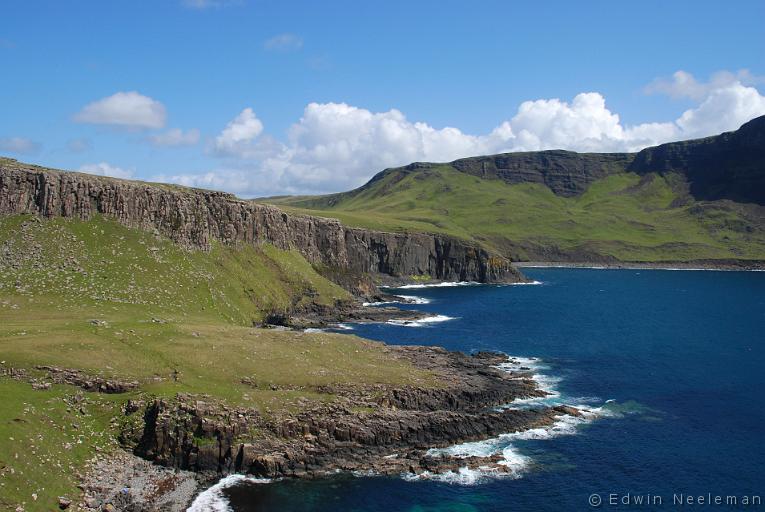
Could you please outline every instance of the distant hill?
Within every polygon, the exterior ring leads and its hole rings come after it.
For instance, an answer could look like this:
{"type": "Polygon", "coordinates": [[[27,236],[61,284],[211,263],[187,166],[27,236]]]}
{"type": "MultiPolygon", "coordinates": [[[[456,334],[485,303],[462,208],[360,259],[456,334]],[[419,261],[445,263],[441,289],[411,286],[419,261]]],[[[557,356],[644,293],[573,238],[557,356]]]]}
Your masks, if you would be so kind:
{"type": "Polygon", "coordinates": [[[765,205],[765,115],[747,122],[738,130],[707,138],[664,144],[656,147],[646,148],[637,154],[626,170],[642,174],[657,172],[663,175],[675,172],[682,174],[690,184],[690,192],[693,197],[700,200],[711,200],[728,199],[739,202],[765,205]]]}
{"type": "Polygon", "coordinates": [[[268,198],[263,200],[294,211],[336,217],[347,225],[394,231],[421,231],[443,233],[477,241],[518,261],[589,261],[682,262],[708,260],[765,260],[765,116],[750,121],[735,131],[702,139],[671,143],[649,148],[637,153],[578,153],[562,150],[513,153],[467,158],[448,163],[417,163],[381,171],[362,187],[348,192],[328,195],[268,198]]]}

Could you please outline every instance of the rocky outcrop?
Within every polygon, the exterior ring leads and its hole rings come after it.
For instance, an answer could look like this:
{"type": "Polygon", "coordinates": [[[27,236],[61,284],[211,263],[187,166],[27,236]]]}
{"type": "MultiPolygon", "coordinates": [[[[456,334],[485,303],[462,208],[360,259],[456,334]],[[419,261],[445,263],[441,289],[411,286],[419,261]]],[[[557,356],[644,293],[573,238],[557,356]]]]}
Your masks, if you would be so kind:
{"type": "Polygon", "coordinates": [[[10,159],[0,159],[0,215],[32,214],[44,217],[70,217],[86,220],[98,214],[113,218],[126,226],[155,231],[186,247],[206,249],[215,241],[231,244],[268,242],[281,249],[296,248],[310,262],[323,268],[329,275],[370,273],[392,278],[403,278],[426,275],[435,280],[463,280],[483,282],[516,282],[523,278],[506,259],[468,242],[445,236],[414,233],[390,233],[348,228],[333,219],[288,214],[278,208],[241,200],[227,193],[122,180],[54,170],[22,164],[10,159]]]}
{"type": "Polygon", "coordinates": [[[496,408],[517,399],[544,396],[527,370],[520,365],[510,373],[494,367],[507,359],[504,355],[484,354],[469,356],[433,347],[390,347],[391,355],[408,359],[417,366],[435,372],[440,385],[432,388],[338,387],[315,390],[336,397],[330,403],[305,402],[299,412],[279,417],[264,417],[253,409],[228,407],[215,401],[180,395],[175,399],[154,399],[143,408],[126,408],[126,414],[138,416],[134,429],[123,430],[122,441],[140,456],[165,466],[215,473],[243,472],[265,477],[315,477],[337,470],[371,470],[388,473],[451,469],[464,461],[433,460],[427,453],[428,449],[552,424],[561,415],[578,415],[579,411],[562,406],[519,409],[496,408]]]}
{"type": "Polygon", "coordinates": [[[109,379],[99,376],[92,376],[80,370],[56,367],[54,366],[37,366],[36,369],[47,372],[47,379],[52,382],[58,384],[67,384],[82,388],[87,391],[111,394],[124,393],[137,389],[139,385],[139,381],[128,381],[117,379],[109,379]]]}
{"type": "Polygon", "coordinates": [[[661,174],[676,173],[685,177],[689,183],[691,195],[698,199],[709,200],[728,199],[738,202],[765,205],[765,115],[743,124],[738,130],[707,138],[670,143],[644,149],[637,154],[633,162],[626,169],[641,174],[656,172],[661,174]]]}

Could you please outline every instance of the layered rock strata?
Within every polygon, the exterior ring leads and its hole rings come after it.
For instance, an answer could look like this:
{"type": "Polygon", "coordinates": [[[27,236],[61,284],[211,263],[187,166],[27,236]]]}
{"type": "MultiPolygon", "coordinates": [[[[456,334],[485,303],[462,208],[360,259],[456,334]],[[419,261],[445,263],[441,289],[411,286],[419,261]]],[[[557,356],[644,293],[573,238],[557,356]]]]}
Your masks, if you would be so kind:
{"type": "Polygon", "coordinates": [[[96,215],[110,217],[127,226],[154,231],[186,247],[205,250],[215,241],[227,244],[252,244],[267,242],[281,249],[297,249],[309,262],[326,269],[329,275],[369,273],[391,279],[425,275],[434,280],[493,282],[513,282],[522,280],[521,274],[504,258],[468,242],[446,236],[418,233],[390,233],[345,227],[338,220],[289,214],[275,207],[244,201],[226,193],[115,179],[53,170],[21,164],[12,160],[0,159],[0,215],[31,214],[47,217],[68,217],[86,220],[96,215]]]}

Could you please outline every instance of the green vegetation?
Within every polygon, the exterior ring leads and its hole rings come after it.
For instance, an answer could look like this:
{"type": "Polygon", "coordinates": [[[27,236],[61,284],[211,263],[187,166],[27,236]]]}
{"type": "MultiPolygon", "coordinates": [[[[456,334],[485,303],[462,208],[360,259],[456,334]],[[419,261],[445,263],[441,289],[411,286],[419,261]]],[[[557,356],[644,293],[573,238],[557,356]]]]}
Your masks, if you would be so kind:
{"type": "Polygon", "coordinates": [[[280,311],[312,301],[330,305],[349,298],[347,292],[319,275],[297,251],[282,251],[270,246],[227,247],[217,244],[210,252],[186,250],[165,239],[100,218],[85,222],[67,219],[43,220],[27,216],[0,218],[0,454],[0,508],[12,508],[24,502],[25,510],[51,510],[58,495],[78,496],[76,472],[83,472],[87,459],[115,448],[122,404],[138,395],[173,396],[179,392],[205,395],[232,404],[253,406],[266,415],[298,409],[303,400],[328,401],[334,396],[319,392],[316,387],[332,384],[438,385],[428,373],[414,369],[409,363],[389,357],[384,345],[343,335],[255,328],[268,311],[280,311]],[[139,391],[116,395],[90,394],[72,386],[54,385],[48,389],[34,389],[25,378],[18,380],[2,374],[10,368],[23,369],[28,376],[43,377],[38,364],[78,369],[92,376],[139,382],[139,391]]]}
{"type": "Polygon", "coordinates": [[[0,505],[0,509],[11,510],[21,504],[25,510],[54,510],[59,496],[76,496],[77,474],[97,452],[107,453],[116,447],[116,418],[120,413],[116,400],[126,400],[126,396],[76,393],[68,386],[55,386],[45,391],[36,391],[27,383],[0,377],[0,505]]]}
{"type": "Polygon", "coordinates": [[[566,254],[571,259],[596,255],[613,257],[625,261],[683,261],[697,259],[765,259],[765,223],[760,207],[727,201],[699,202],[687,195],[681,176],[648,174],[642,177],[632,173],[618,173],[596,181],[580,196],[564,197],[556,195],[544,185],[535,183],[508,184],[500,179],[484,179],[463,173],[446,164],[409,172],[397,169],[355,191],[330,196],[273,198],[267,200],[293,212],[334,217],[349,225],[389,231],[420,231],[442,233],[477,241],[490,248],[509,254],[516,260],[552,260],[566,254]]]}
{"type": "Polygon", "coordinates": [[[16,293],[33,297],[45,294],[53,296],[57,306],[118,304],[128,309],[132,306],[158,313],[220,319],[243,326],[261,321],[269,311],[284,311],[308,300],[330,305],[349,296],[343,289],[320,276],[297,251],[281,251],[269,245],[258,247],[248,245],[234,248],[216,244],[210,252],[185,250],[170,241],[140,230],[130,229],[110,220],[99,217],[87,222],[58,218],[43,221],[29,216],[0,217],[0,241],[4,250],[3,265],[0,269],[0,293],[16,293]]]}

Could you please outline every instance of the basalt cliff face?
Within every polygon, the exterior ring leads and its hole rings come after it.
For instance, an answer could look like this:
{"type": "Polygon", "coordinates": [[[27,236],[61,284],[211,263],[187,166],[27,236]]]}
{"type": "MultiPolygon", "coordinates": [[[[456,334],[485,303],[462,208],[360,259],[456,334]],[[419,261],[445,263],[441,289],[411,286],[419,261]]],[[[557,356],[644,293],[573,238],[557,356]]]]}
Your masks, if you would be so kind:
{"type": "Polygon", "coordinates": [[[506,258],[492,254],[477,246],[452,237],[417,233],[390,233],[345,227],[338,220],[288,214],[275,207],[244,201],[226,193],[122,180],[54,170],[24,164],[8,159],[0,159],[0,215],[31,214],[47,217],[70,217],[86,220],[98,214],[113,218],[126,226],[155,231],[186,247],[205,250],[215,241],[230,244],[268,242],[281,249],[296,249],[310,262],[323,268],[332,276],[373,274],[385,281],[426,275],[433,279],[487,282],[515,282],[524,279],[506,258]]]}
{"type": "Polygon", "coordinates": [[[690,185],[690,192],[696,199],[709,200],[728,199],[738,202],[765,205],[765,116],[761,116],[746,123],[737,130],[706,138],[669,143],[645,149],[637,154],[626,170],[642,174],[655,171],[662,174],[677,173],[684,175],[690,185]]]}
{"type": "Polygon", "coordinates": [[[626,153],[579,153],[561,150],[551,150],[547,151],[511,153],[463,159],[452,162],[453,167],[462,172],[483,178],[498,178],[509,184],[524,183],[537,183],[544,184],[556,194],[567,197],[583,193],[593,181],[624,170],[633,159],[635,155],[626,153]]]}

